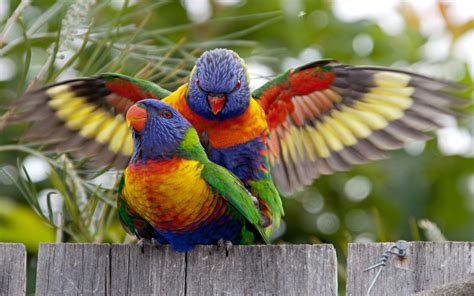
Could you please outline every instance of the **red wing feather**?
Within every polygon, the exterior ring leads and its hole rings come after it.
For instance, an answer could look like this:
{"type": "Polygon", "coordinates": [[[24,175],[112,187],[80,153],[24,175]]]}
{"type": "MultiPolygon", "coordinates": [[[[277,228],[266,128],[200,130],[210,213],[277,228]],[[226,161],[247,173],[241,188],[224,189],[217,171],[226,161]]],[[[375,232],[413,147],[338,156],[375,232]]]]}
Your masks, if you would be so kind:
{"type": "Polygon", "coordinates": [[[129,107],[139,100],[149,98],[162,99],[171,93],[150,82],[136,79],[124,75],[114,74],[103,74],[95,77],[70,80],[51,85],[25,94],[14,104],[19,111],[12,119],[12,121],[24,121],[34,123],[24,136],[29,140],[54,145],[58,151],[74,151],[83,156],[93,157],[98,164],[112,165],[118,168],[125,167],[133,150],[133,144],[131,133],[126,124],[124,116],[129,107]]]}
{"type": "Polygon", "coordinates": [[[259,103],[267,115],[267,120],[270,130],[269,148],[272,173],[278,188],[283,194],[291,194],[309,184],[321,174],[330,174],[336,171],[348,170],[352,164],[357,164],[385,157],[383,150],[398,149],[410,140],[425,140],[430,137],[424,133],[439,127],[436,118],[440,115],[453,113],[450,107],[465,103],[445,91],[461,87],[455,83],[434,79],[417,74],[393,69],[344,65],[334,61],[319,61],[295,69],[278,76],[254,92],[253,96],[259,103]]]}

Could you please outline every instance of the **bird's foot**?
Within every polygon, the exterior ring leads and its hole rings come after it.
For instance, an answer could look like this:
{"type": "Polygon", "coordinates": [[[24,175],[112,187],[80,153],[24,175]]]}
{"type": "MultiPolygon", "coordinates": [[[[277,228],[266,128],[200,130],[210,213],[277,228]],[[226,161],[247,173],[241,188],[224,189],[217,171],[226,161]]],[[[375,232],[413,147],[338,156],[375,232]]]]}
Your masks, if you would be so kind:
{"type": "Polygon", "coordinates": [[[159,245],[160,245],[159,241],[154,238],[152,238],[151,241],[152,245],[157,249],[159,249],[159,245]]]}
{"type": "Polygon", "coordinates": [[[146,239],[142,238],[140,239],[139,239],[137,244],[140,248],[143,255],[144,251],[145,240],[146,239]]]}
{"type": "Polygon", "coordinates": [[[139,239],[138,243],[137,243],[140,248],[142,253],[144,253],[145,245],[149,245],[154,246],[157,250],[158,248],[158,246],[161,245],[157,239],[153,238],[149,239],[142,238],[140,239],[139,239]]]}
{"type": "Polygon", "coordinates": [[[217,243],[217,251],[223,250],[221,249],[223,248],[225,243],[224,239],[219,239],[217,243]]]}
{"type": "Polygon", "coordinates": [[[230,241],[226,241],[223,239],[219,239],[217,243],[217,251],[220,251],[224,249],[226,253],[227,256],[231,250],[233,246],[232,242],[230,241]]]}
{"type": "Polygon", "coordinates": [[[225,249],[227,254],[231,251],[233,247],[233,243],[230,241],[225,241],[225,249]]]}

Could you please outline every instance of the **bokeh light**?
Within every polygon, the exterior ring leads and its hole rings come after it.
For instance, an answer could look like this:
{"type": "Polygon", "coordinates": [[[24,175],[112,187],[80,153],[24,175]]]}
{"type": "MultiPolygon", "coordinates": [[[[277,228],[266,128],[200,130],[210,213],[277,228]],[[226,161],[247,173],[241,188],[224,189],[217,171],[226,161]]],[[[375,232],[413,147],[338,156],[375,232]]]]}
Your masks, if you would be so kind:
{"type": "MultiPolygon", "coordinates": [[[[24,167],[31,181],[35,183],[43,181],[47,178],[50,172],[50,167],[48,163],[43,159],[39,157],[35,156],[27,156],[22,163],[22,167],[24,167]]],[[[26,179],[26,176],[23,170],[21,172],[21,176],[26,179]]]]}
{"type": "Polygon", "coordinates": [[[349,200],[354,201],[356,202],[361,201],[367,197],[370,194],[371,190],[371,184],[370,180],[366,177],[362,176],[356,176],[347,181],[344,187],[344,192],[346,196],[349,200]]]}
{"type": "Polygon", "coordinates": [[[324,207],[324,200],[323,196],[318,192],[316,191],[311,191],[310,190],[311,194],[304,194],[301,200],[303,207],[308,213],[315,214],[320,212],[324,207]]]}
{"type": "Polygon", "coordinates": [[[336,214],[329,212],[325,212],[318,216],[316,220],[316,224],[319,231],[327,235],[335,233],[339,229],[340,223],[338,216],[336,214]]]}
{"type": "Polygon", "coordinates": [[[17,69],[16,65],[14,61],[8,58],[0,57],[0,81],[7,81],[11,79],[15,76],[17,69]]]}
{"type": "Polygon", "coordinates": [[[250,85],[251,89],[255,89],[259,87],[265,83],[275,74],[273,70],[269,67],[261,63],[251,61],[246,63],[249,73],[251,79],[250,81],[250,85]]]}
{"type": "Polygon", "coordinates": [[[49,197],[49,205],[51,209],[55,225],[59,226],[61,221],[60,222],[64,201],[62,196],[57,190],[50,188],[41,190],[38,194],[38,201],[43,214],[46,216],[50,215],[48,204],[48,195],[49,197]]]}
{"type": "Polygon", "coordinates": [[[354,51],[358,56],[365,57],[371,54],[372,51],[374,47],[374,43],[373,40],[370,35],[369,35],[365,33],[362,33],[355,36],[352,42],[352,47],[354,51]]]}
{"type": "Polygon", "coordinates": [[[425,142],[421,141],[414,141],[409,143],[408,143],[404,146],[404,150],[410,155],[415,156],[422,154],[425,148],[426,144],[425,142]]]}
{"type": "Polygon", "coordinates": [[[91,180],[91,183],[105,189],[113,189],[115,188],[117,184],[118,177],[121,174],[114,170],[110,171],[108,171],[103,174],[102,174],[91,180]]]}
{"type": "Polygon", "coordinates": [[[211,17],[212,13],[211,8],[209,1],[210,0],[183,0],[181,1],[187,12],[189,19],[196,23],[201,23],[207,20],[211,17]]]}

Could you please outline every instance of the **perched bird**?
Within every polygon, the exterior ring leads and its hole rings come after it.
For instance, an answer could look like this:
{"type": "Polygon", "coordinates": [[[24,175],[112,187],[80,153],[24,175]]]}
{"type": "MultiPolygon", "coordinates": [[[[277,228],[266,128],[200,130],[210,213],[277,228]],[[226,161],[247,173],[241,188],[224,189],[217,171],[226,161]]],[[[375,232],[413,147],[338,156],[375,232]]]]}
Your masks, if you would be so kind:
{"type": "Polygon", "coordinates": [[[143,100],[130,107],[126,115],[126,120],[132,128],[134,147],[131,159],[123,174],[119,189],[118,210],[120,219],[126,230],[140,238],[155,240],[161,244],[170,244],[176,251],[188,251],[198,244],[215,244],[220,241],[231,242],[235,244],[246,244],[258,242],[267,243],[267,238],[262,227],[259,212],[256,205],[257,201],[245,188],[239,179],[224,168],[210,161],[201,145],[196,130],[179,113],[166,103],[156,100],[143,100]]]}
{"type": "Polygon", "coordinates": [[[279,193],[289,195],[311,183],[320,175],[349,170],[352,165],[385,158],[385,151],[399,148],[409,141],[429,139],[426,132],[440,127],[436,117],[452,113],[451,107],[465,102],[445,92],[461,88],[458,84],[399,70],[384,68],[345,65],[333,60],[318,61],[284,72],[253,92],[249,89],[249,77],[244,61],[233,51],[226,49],[215,49],[204,53],[197,61],[187,83],[172,93],[150,82],[116,74],[102,74],[95,77],[66,81],[25,94],[17,105],[26,107],[24,113],[19,115],[19,119],[37,121],[26,135],[32,139],[57,143],[60,150],[76,149],[84,155],[95,155],[98,162],[122,167],[132,155],[132,139],[122,115],[134,103],[145,98],[155,98],[168,103],[179,111],[196,129],[210,160],[227,168],[242,180],[249,191],[258,198],[264,224],[270,234],[272,224],[277,225],[283,212],[279,193]]]}

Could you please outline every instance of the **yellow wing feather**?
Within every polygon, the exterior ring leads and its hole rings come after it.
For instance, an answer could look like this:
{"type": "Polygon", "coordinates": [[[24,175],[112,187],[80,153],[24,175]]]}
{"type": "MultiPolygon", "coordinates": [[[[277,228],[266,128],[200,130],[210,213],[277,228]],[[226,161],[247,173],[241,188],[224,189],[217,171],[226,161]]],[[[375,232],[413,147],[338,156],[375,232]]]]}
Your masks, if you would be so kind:
{"type": "Polygon", "coordinates": [[[105,113],[100,111],[95,111],[87,118],[81,124],[80,135],[87,138],[95,138],[95,137],[100,130],[100,126],[101,126],[103,122],[110,118],[111,117],[107,114],[103,114],[105,113]]]}
{"type": "MultiPolygon", "coordinates": [[[[431,114],[427,111],[444,114],[443,109],[449,112],[449,106],[455,99],[438,91],[448,84],[419,75],[368,67],[352,68],[342,65],[336,77],[335,86],[322,90],[317,90],[304,94],[299,93],[292,97],[294,108],[287,116],[287,121],[276,128],[280,129],[285,126],[285,133],[279,134],[277,143],[282,149],[270,149],[270,151],[280,151],[280,156],[272,155],[272,162],[275,166],[274,176],[278,187],[285,193],[290,194],[296,189],[300,189],[306,184],[320,175],[347,169],[351,165],[385,157],[383,150],[399,148],[404,143],[414,139],[427,139],[421,131],[426,131],[426,125],[431,126],[431,114]],[[406,110],[414,110],[407,116],[406,110]],[[430,95],[434,101],[428,101],[430,95]]],[[[302,67],[303,71],[307,71],[308,67],[302,67]]]]}

